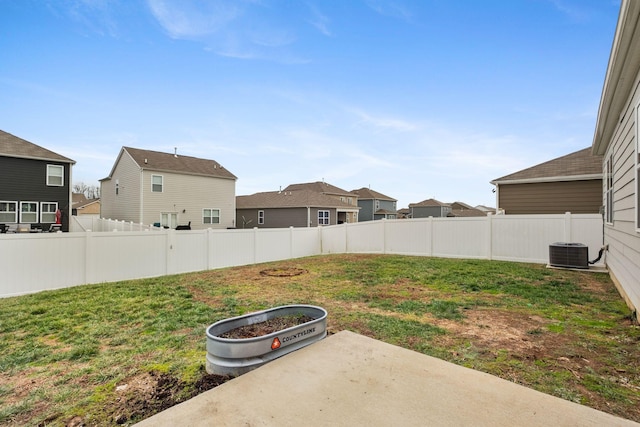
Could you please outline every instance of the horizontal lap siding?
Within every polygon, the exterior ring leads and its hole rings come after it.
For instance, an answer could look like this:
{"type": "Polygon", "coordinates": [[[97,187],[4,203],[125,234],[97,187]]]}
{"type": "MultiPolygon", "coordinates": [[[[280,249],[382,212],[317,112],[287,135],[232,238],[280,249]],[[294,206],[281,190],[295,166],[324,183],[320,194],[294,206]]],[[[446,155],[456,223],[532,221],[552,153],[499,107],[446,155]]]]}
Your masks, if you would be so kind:
{"type": "Polygon", "coordinates": [[[629,97],[626,107],[621,116],[621,120],[614,133],[605,155],[605,159],[613,155],[613,224],[605,224],[605,241],[609,246],[606,259],[608,267],[617,283],[622,289],[629,303],[637,309],[640,308],[640,234],[637,230],[635,220],[637,212],[636,199],[635,158],[637,130],[636,115],[636,108],[640,102],[640,94],[637,89],[640,82],[640,76],[636,76],[635,91],[629,97]]]}
{"type": "Polygon", "coordinates": [[[602,180],[589,180],[587,181],[576,181],[554,182],[522,184],[503,184],[499,186],[499,208],[504,209],[506,214],[559,214],[567,212],[576,213],[598,213],[602,204],[602,180]]]}

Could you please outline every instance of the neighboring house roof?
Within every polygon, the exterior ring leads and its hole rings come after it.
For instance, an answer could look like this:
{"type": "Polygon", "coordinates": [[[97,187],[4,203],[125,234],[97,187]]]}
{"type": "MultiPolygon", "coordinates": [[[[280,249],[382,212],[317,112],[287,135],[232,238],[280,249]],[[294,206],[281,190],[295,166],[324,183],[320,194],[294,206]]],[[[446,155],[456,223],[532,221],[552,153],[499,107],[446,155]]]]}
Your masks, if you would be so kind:
{"type": "Polygon", "coordinates": [[[494,207],[490,207],[483,205],[479,205],[475,206],[476,209],[481,210],[485,212],[495,212],[496,209],[494,207]]]}
{"type": "Polygon", "coordinates": [[[457,201],[450,204],[450,205],[452,209],[461,210],[476,209],[471,206],[467,204],[462,202],[457,201]]]}
{"type": "Polygon", "coordinates": [[[602,156],[592,154],[591,148],[586,148],[566,155],[522,170],[491,181],[492,184],[509,184],[539,182],[564,181],[594,179],[600,179],[602,176],[602,156]]]}
{"type": "Polygon", "coordinates": [[[640,50],[636,47],[640,46],[640,1],[622,0],[620,12],[605,78],[601,97],[592,146],[593,152],[600,155],[605,153],[628,100],[629,95],[633,91],[637,76],[640,71],[640,50]]]}
{"type": "Polygon", "coordinates": [[[84,194],[73,193],[73,195],[72,208],[77,209],[83,209],[86,207],[95,203],[99,203],[100,199],[99,198],[91,199],[87,199],[84,195],[84,194]],[[81,196],[83,197],[78,197],[81,196]]]}
{"type": "Polygon", "coordinates": [[[115,168],[124,152],[128,153],[141,170],[146,170],[160,172],[170,172],[191,175],[205,176],[228,179],[237,179],[237,177],[217,162],[213,160],[204,159],[181,155],[140,149],[129,147],[123,147],[107,179],[111,178],[115,168]]]}
{"type": "Polygon", "coordinates": [[[370,189],[370,188],[363,187],[359,189],[350,191],[359,197],[360,200],[368,200],[373,199],[391,201],[398,201],[395,199],[390,197],[383,194],[370,189]]]}
{"type": "Polygon", "coordinates": [[[75,164],[75,161],[59,154],[8,133],[4,131],[0,130],[0,156],[31,159],[40,160],[56,161],[75,164]]]}
{"type": "Polygon", "coordinates": [[[436,206],[445,207],[451,206],[449,204],[441,202],[435,199],[431,198],[431,199],[424,200],[418,203],[409,204],[409,208],[420,207],[432,207],[436,206]]]}
{"type": "Polygon", "coordinates": [[[482,217],[487,216],[487,212],[482,211],[478,209],[472,208],[470,209],[453,209],[446,215],[449,217],[482,217]]]}
{"type": "Polygon", "coordinates": [[[317,182],[306,183],[292,184],[286,187],[284,191],[304,190],[308,190],[320,193],[335,195],[350,196],[354,197],[354,194],[340,188],[324,182],[317,181],[317,182]]]}
{"type": "Polygon", "coordinates": [[[252,195],[236,196],[236,209],[252,209],[275,208],[323,207],[326,208],[344,208],[357,209],[357,207],[350,205],[335,198],[318,192],[306,189],[300,190],[289,190],[266,192],[256,193],[252,195]]]}
{"type": "Polygon", "coordinates": [[[397,211],[393,211],[384,209],[379,209],[374,213],[377,215],[397,215],[397,211]]]}

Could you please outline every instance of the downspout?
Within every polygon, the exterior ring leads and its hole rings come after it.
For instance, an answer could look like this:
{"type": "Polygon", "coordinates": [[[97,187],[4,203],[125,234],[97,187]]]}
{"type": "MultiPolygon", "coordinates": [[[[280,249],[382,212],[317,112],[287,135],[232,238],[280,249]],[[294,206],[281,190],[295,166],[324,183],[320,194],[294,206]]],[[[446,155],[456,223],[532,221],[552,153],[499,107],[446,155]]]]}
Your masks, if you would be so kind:
{"type": "Polygon", "coordinates": [[[307,228],[309,228],[311,227],[310,212],[310,206],[307,206],[307,228]]]}

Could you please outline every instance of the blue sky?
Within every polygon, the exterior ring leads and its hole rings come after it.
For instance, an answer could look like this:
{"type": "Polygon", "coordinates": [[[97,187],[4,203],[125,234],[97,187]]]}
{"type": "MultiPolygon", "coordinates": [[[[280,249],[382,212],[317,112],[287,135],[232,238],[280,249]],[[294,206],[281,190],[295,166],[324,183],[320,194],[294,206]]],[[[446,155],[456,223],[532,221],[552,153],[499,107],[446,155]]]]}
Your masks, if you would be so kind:
{"type": "Polygon", "coordinates": [[[236,195],[275,190],[293,183],[324,180],[348,191],[366,186],[398,200],[398,208],[430,198],[496,206],[491,180],[591,145],[600,96],[620,5],[619,0],[196,0],[0,0],[0,129],[76,160],[73,181],[93,185],[108,175],[121,146],[149,149],[217,160],[238,177],[236,195]]]}

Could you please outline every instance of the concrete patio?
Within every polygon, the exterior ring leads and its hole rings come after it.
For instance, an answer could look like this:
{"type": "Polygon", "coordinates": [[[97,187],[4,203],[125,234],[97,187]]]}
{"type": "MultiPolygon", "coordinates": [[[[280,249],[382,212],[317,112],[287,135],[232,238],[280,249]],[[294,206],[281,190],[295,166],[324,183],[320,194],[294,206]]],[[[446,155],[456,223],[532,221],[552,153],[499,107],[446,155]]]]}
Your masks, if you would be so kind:
{"type": "Polygon", "coordinates": [[[323,340],[278,359],[139,423],[137,427],[162,426],[432,426],[639,426],[640,424],[539,392],[490,375],[459,366],[428,356],[343,330],[323,340]]]}

